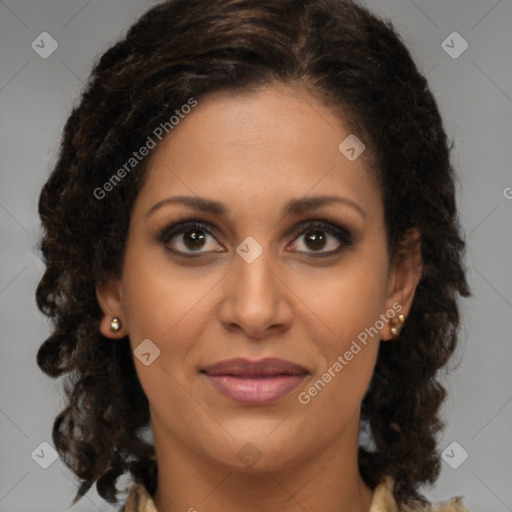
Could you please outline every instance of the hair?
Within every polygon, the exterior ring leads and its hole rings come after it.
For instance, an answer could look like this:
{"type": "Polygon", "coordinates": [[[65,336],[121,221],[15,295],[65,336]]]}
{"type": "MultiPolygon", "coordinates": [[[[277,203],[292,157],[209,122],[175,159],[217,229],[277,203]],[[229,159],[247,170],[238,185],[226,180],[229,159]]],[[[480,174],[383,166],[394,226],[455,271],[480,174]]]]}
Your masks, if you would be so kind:
{"type": "Polygon", "coordinates": [[[98,282],[120,276],[132,206],[142,186],[149,157],[144,159],[101,200],[93,193],[124,165],[160,124],[193,97],[199,100],[216,91],[248,91],[279,82],[301,87],[347,118],[375,157],[375,172],[382,193],[389,254],[396,254],[406,234],[415,227],[420,231],[423,270],[407,321],[396,343],[380,343],[375,371],[361,406],[361,419],[370,425],[375,449],[358,448],[359,471],[366,484],[374,489],[385,474],[395,478],[394,496],[399,504],[411,498],[425,500],[418,486],[435,482],[441,469],[436,437],[444,427],[439,410],[447,392],[437,377],[456,349],[460,319],[458,296],[470,296],[462,261],[466,245],[461,236],[455,201],[455,174],[450,162],[450,147],[434,97],[393,25],[350,0],[169,0],[150,9],[96,62],[82,96],[65,124],[57,161],[39,196],[39,210],[43,231],[40,247],[47,268],[36,289],[37,307],[52,320],[53,330],[37,352],[37,365],[51,377],[65,376],[66,405],[53,422],[52,438],[62,460],[82,481],[77,499],[95,483],[99,495],[111,503],[118,503],[116,480],[126,472],[153,494],[157,485],[157,465],[154,446],[142,437],[150,422],[148,401],[137,376],[128,340],[112,342],[98,331],[102,313],[94,290],[98,282]]]}

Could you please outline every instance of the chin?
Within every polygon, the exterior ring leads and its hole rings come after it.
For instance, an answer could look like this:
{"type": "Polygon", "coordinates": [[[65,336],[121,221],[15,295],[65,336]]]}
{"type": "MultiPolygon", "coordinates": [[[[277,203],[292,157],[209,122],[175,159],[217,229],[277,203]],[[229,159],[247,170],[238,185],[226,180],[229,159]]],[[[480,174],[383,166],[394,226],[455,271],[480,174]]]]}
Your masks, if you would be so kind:
{"type": "Polygon", "coordinates": [[[265,428],[260,431],[252,426],[251,433],[227,429],[233,436],[225,438],[224,442],[210,443],[204,447],[204,452],[210,458],[237,471],[253,473],[275,471],[291,467],[306,456],[303,448],[310,449],[311,443],[298,433],[292,433],[285,429],[279,432],[280,427],[276,428],[275,420],[271,429],[265,428]]]}

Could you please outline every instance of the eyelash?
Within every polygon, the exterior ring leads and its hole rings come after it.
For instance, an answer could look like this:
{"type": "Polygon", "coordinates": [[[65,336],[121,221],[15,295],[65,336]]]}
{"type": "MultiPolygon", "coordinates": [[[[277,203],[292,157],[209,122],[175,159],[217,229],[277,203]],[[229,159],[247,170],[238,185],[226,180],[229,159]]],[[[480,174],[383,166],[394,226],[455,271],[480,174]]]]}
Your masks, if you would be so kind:
{"type": "MultiPolygon", "coordinates": [[[[319,231],[334,236],[340,243],[340,248],[333,251],[325,252],[305,252],[305,254],[314,258],[319,258],[333,256],[339,253],[345,248],[353,246],[353,239],[351,233],[347,229],[330,222],[315,220],[302,223],[303,228],[294,238],[298,238],[312,231],[319,231]]],[[[167,250],[180,257],[187,258],[200,258],[209,252],[186,253],[169,248],[167,245],[173,237],[191,230],[199,230],[215,238],[210,225],[201,221],[192,220],[167,227],[163,229],[157,237],[158,242],[166,246],[167,250]]],[[[304,251],[299,252],[304,253],[304,251]]]]}

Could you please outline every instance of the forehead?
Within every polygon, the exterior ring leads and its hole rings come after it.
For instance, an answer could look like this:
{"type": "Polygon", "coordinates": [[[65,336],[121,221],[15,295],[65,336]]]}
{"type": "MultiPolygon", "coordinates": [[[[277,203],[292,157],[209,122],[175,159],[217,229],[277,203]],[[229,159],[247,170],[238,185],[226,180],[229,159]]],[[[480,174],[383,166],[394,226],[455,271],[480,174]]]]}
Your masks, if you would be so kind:
{"type": "Polygon", "coordinates": [[[155,202],[172,193],[222,198],[226,202],[248,203],[265,207],[309,194],[330,194],[337,192],[363,203],[378,201],[380,194],[369,167],[366,150],[356,159],[347,158],[345,141],[359,153],[362,147],[341,116],[319,102],[304,90],[294,86],[278,84],[247,93],[221,92],[205,96],[189,114],[183,115],[179,122],[152,152],[140,201],[155,202]]]}

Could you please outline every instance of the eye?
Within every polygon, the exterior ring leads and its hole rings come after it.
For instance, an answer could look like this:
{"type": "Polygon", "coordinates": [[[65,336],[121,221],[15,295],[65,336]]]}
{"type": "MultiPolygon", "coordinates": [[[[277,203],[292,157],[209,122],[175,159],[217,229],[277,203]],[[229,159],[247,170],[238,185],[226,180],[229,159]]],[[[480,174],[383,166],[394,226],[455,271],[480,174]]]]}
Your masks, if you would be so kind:
{"type": "MultiPolygon", "coordinates": [[[[344,249],[353,245],[353,240],[351,234],[347,229],[329,222],[321,221],[313,221],[307,223],[296,240],[303,240],[301,245],[310,250],[298,250],[298,252],[304,252],[313,257],[325,257],[334,255],[339,253],[344,249]],[[328,246],[331,250],[324,251],[328,246]]],[[[293,246],[297,247],[295,241],[293,246]]]]}
{"type": "Polygon", "coordinates": [[[192,221],[175,225],[163,231],[159,237],[159,241],[165,245],[170,251],[184,257],[196,257],[208,252],[220,252],[223,250],[218,248],[219,244],[211,244],[209,250],[207,241],[209,237],[214,238],[211,229],[207,224],[197,221],[192,221]],[[190,254],[190,251],[195,252],[200,254],[190,254]],[[206,251],[200,251],[206,247],[206,251]]]}
{"type": "MultiPolygon", "coordinates": [[[[158,241],[166,246],[169,251],[181,257],[199,257],[205,254],[215,252],[224,252],[223,248],[217,243],[212,242],[208,246],[208,239],[216,240],[209,224],[198,221],[190,221],[174,225],[163,230],[158,237],[158,241]]],[[[323,221],[309,221],[304,225],[301,232],[292,244],[297,252],[305,253],[313,257],[325,257],[334,255],[339,253],[344,249],[353,245],[353,238],[347,229],[332,223],[323,221]],[[296,240],[303,240],[302,243],[297,244],[296,240]],[[297,245],[306,249],[297,249],[297,245]]]]}

